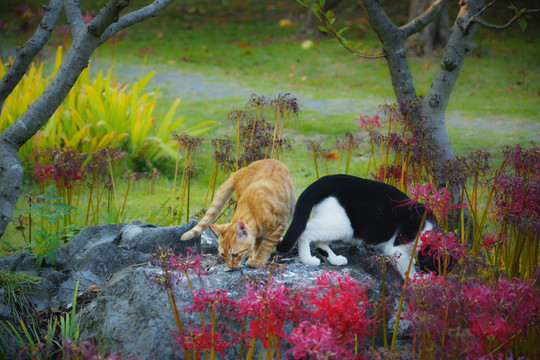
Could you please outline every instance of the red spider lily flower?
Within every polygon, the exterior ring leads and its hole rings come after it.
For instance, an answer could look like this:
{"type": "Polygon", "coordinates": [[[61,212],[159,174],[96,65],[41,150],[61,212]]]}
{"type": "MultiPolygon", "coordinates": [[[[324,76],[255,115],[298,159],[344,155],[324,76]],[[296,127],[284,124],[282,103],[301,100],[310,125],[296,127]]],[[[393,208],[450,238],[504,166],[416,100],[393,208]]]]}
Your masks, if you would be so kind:
{"type": "Polygon", "coordinates": [[[373,127],[381,127],[381,123],[379,121],[379,115],[377,114],[373,116],[365,115],[360,115],[359,117],[360,123],[360,127],[365,130],[367,131],[371,131],[373,127]]]}
{"type": "Polygon", "coordinates": [[[437,267],[439,267],[438,263],[440,262],[440,266],[444,266],[448,272],[460,259],[466,257],[466,249],[465,245],[459,241],[457,234],[453,233],[447,233],[429,230],[422,233],[420,239],[421,243],[420,250],[421,255],[428,257],[432,260],[438,273],[441,274],[444,270],[437,267]]]}
{"type": "Polygon", "coordinates": [[[204,289],[202,289],[193,293],[193,306],[183,311],[187,312],[192,311],[197,311],[201,312],[206,309],[215,310],[220,310],[227,314],[232,315],[236,315],[237,306],[237,302],[229,299],[227,289],[216,288],[213,292],[208,292],[204,289]]]}
{"type": "Polygon", "coordinates": [[[237,316],[239,320],[245,315],[252,319],[249,325],[250,331],[244,335],[247,338],[258,338],[262,340],[264,347],[268,349],[270,346],[269,339],[272,338],[276,347],[279,347],[279,338],[286,336],[283,330],[284,323],[292,316],[294,316],[294,312],[289,311],[293,306],[293,301],[289,294],[288,288],[282,283],[275,287],[272,279],[268,284],[247,285],[247,294],[237,302],[239,310],[237,316]]]}
{"type": "Polygon", "coordinates": [[[197,251],[187,247],[187,253],[185,257],[181,253],[178,255],[171,254],[168,260],[169,260],[170,266],[178,270],[180,278],[189,270],[193,271],[198,277],[204,276],[208,274],[201,262],[203,255],[198,253],[197,251]]]}
{"type": "Polygon", "coordinates": [[[416,337],[426,336],[435,346],[443,336],[446,340],[443,348],[438,346],[436,357],[456,356],[466,359],[479,359],[490,355],[496,349],[505,355],[512,346],[513,335],[523,333],[534,327],[540,317],[540,289],[534,289],[534,280],[512,279],[502,279],[496,283],[483,283],[478,280],[467,285],[457,282],[452,279],[448,280],[431,275],[428,282],[423,279],[413,279],[404,290],[408,308],[404,316],[411,323],[411,330],[416,337]]]}
{"type": "Polygon", "coordinates": [[[429,212],[437,214],[444,218],[450,209],[457,209],[463,207],[463,206],[451,204],[450,193],[446,188],[437,189],[436,186],[431,183],[427,183],[424,185],[417,183],[411,185],[409,188],[411,199],[405,203],[409,205],[419,202],[424,204],[429,212]]]}
{"type": "Polygon", "coordinates": [[[486,251],[490,251],[493,246],[496,245],[504,243],[507,240],[508,236],[501,233],[497,234],[499,235],[487,234],[482,235],[482,240],[480,244],[482,247],[486,249],[486,251]]]}
{"type": "Polygon", "coordinates": [[[326,324],[313,324],[308,321],[304,321],[298,326],[289,337],[289,341],[293,346],[288,352],[292,353],[293,359],[310,359],[315,360],[338,359],[349,359],[353,357],[352,350],[342,346],[332,335],[332,329],[326,324]]]}
{"type": "Polygon", "coordinates": [[[511,333],[511,328],[507,322],[500,314],[494,313],[484,313],[477,315],[473,315],[470,319],[470,329],[471,333],[479,337],[486,345],[485,351],[489,352],[489,343],[494,339],[502,343],[507,341],[511,333]]]}
{"type": "MultiPolygon", "coordinates": [[[[379,168],[377,173],[375,174],[373,173],[371,174],[377,181],[384,182],[388,179],[392,178],[396,180],[396,181],[400,181],[403,173],[402,168],[400,165],[393,165],[393,164],[386,167],[384,165],[379,168]]],[[[406,172],[403,174],[405,177],[406,180],[408,176],[406,172]]]]}
{"type": "Polygon", "coordinates": [[[540,175],[532,176],[525,180],[518,176],[504,175],[495,180],[495,199],[496,209],[495,214],[509,223],[518,225],[525,230],[529,230],[536,232],[540,230],[540,175]]]}
{"type": "Polygon", "coordinates": [[[190,326],[190,329],[180,334],[172,332],[172,334],[178,345],[191,352],[195,349],[196,359],[200,359],[199,351],[204,351],[213,350],[219,353],[223,356],[225,355],[225,351],[235,344],[239,340],[234,338],[231,340],[225,339],[227,334],[224,330],[216,331],[212,334],[212,324],[208,324],[207,326],[200,326],[196,327],[190,326]]]}
{"type": "Polygon", "coordinates": [[[35,168],[32,174],[32,177],[36,180],[42,181],[53,177],[54,167],[53,165],[42,165],[41,163],[37,162],[35,163],[34,164],[35,168]]]}
{"type": "Polygon", "coordinates": [[[356,334],[360,338],[364,337],[368,332],[368,327],[373,323],[373,319],[369,318],[367,314],[369,303],[366,293],[368,287],[362,285],[348,274],[343,275],[333,272],[324,271],[317,279],[317,284],[308,293],[306,301],[312,310],[309,311],[314,319],[316,319],[321,323],[326,323],[333,331],[334,336],[345,342],[349,342],[354,341],[354,336],[348,336],[356,334]]]}

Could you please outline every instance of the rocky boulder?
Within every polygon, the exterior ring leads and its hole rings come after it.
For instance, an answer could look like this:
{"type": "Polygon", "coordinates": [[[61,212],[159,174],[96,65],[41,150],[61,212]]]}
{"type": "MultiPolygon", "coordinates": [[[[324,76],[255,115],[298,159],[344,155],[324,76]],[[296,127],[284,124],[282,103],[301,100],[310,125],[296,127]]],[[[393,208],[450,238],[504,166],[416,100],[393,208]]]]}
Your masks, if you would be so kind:
{"type": "MultiPolygon", "coordinates": [[[[227,289],[230,299],[238,299],[245,293],[245,277],[268,277],[269,269],[253,269],[245,266],[231,271],[220,261],[217,252],[217,239],[210,233],[204,233],[201,237],[185,242],[179,241],[181,235],[196,224],[192,222],[179,226],[163,227],[139,222],[88,227],[84,229],[70,242],[55,252],[57,267],[47,262],[37,271],[34,257],[24,253],[0,259],[0,269],[26,273],[44,278],[33,288],[28,298],[37,310],[72,303],[75,285],[79,280],[79,290],[99,289],[89,301],[77,305],[79,325],[82,339],[96,338],[104,340],[116,352],[146,359],[166,359],[179,357],[172,332],[178,330],[165,288],[156,279],[164,279],[163,269],[150,263],[150,259],[159,247],[174,249],[175,254],[186,254],[188,248],[204,254],[200,262],[206,273],[200,278],[192,274],[190,279],[193,290],[222,288],[227,289]]],[[[372,300],[379,299],[382,286],[381,263],[372,260],[374,253],[370,250],[337,242],[333,247],[338,254],[346,255],[350,263],[345,267],[337,267],[325,264],[318,267],[307,266],[300,263],[295,252],[280,257],[278,263],[285,265],[272,276],[275,282],[283,282],[289,285],[314,283],[317,276],[325,270],[348,272],[356,279],[370,283],[369,296],[372,300]]],[[[193,293],[185,277],[178,273],[175,279],[174,294],[183,324],[200,323],[199,313],[183,311],[192,305],[193,293]]],[[[389,265],[385,279],[387,285],[395,289],[402,283],[401,276],[389,265]]],[[[0,319],[16,319],[2,297],[0,303],[0,319]]],[[[241,324],[228,318],[218,319],[217,323],[230,322],[223,324],[232,330],[239,332],[241,324]]],[[[237,358],[237,348],[231,348],[224,358],[237,358]]],[[[397,291],[390,291],[394,299],[388,299],[388,304],[395,300],[397,291]]],[[[14,342],[3,341],[3,347],[14,342]]]]}

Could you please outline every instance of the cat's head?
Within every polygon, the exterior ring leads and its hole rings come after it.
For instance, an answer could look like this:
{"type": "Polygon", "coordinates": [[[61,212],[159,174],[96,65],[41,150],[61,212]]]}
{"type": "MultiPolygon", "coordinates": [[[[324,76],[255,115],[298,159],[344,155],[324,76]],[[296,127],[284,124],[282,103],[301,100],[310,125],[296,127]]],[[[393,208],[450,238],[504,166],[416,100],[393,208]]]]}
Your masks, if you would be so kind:
{"type": "Polygon", "coordinates": [[[219,254],[226,263],[228,267],[233,268],[240,265],[250,254],[255,244],[255,239],[244,222],[240,220],[239,222],[219,225],[211,224],[211,226],[219,236],[219,254]]]}

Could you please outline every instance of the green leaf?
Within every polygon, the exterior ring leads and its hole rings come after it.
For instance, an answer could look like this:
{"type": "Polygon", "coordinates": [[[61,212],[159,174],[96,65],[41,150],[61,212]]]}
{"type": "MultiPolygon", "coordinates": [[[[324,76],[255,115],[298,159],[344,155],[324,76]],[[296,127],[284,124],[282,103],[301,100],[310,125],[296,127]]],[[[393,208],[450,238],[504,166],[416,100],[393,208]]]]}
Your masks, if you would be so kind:
{"type": "Polygon", "coordinates": [[[527,23],[525,19],[520,19],[518,22],[518,24],[523,32],[525,31],[527,27],[527,23]]]}
{"type": "Polygon", "coordinates": [[[302,6],[307,8],[308,6],[304,0],[297,0],[298,3],[302,6]]]}
{"type": "Polygon", "coordinates": [[[341,36],[342,33],[350,28],[351,27],[347,26],[343,28],[338,31],[337,34],[339,36],[341,36]]]}
{"type": "Polygon", "coordinates": [[[333,11],[329,10],[326,12],[326,16],[329,18],[335,18],[335,15],[333,11]]]}
{"type": "Polygon", "coordinates": [[[328,29],[324,26],[320,25],[322,26],[319,26],[319,30],[323,32],[328,33],[328,29]]]}

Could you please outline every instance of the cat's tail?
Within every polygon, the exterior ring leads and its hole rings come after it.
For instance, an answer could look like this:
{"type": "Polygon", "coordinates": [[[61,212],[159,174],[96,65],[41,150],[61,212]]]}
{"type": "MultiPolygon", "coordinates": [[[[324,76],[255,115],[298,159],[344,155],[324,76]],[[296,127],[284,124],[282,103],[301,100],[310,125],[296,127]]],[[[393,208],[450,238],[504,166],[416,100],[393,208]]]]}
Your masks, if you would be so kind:
{"type": "Polygon", "coordinates": [[[306,228],[307,223],[310,217],[311,212],[313,208],[318,202],[321,199],[315,198],[310,190],[310,185],[300,196],[297,201],[295,207],[292,221],[288,229],[281,242],[277,245],[276,249],[278,252],[285,253],[289,252],[293,247],[306,228]]]}
{"type": "Polygon", "coordinates": [[[182,235],[181,240],[188,240],[194,238],[198,236],[211,224],[215,221],[226,202],[230,199],[234,191],[234,174],[233,174],[219,187],[216,193],[210,206],[206,212],[204,216],[194,228],[187,232],[182,235]]]}

